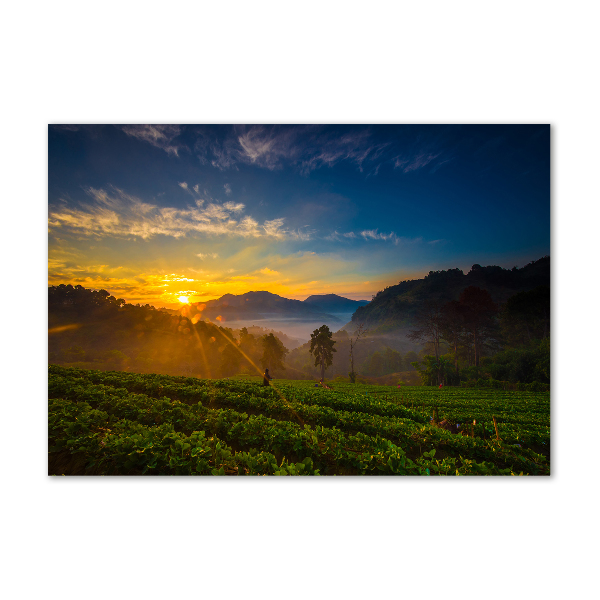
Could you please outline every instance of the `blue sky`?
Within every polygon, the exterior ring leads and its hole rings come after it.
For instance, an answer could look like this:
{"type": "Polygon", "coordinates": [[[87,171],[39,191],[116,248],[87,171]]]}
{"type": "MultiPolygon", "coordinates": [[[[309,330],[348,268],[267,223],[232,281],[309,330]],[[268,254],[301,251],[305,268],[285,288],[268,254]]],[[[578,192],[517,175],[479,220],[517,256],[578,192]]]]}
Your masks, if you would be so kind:
{"type": "Polygon", "coordinates": [[[421,277],[429,271],[459,267],[467,272],[473,263],[520,266],[550,253],[550,127],[546,125],[209,125],[50,125],[48,135],[49,239],[49,284],[72,283],[95,289],[103,288],[128,301],[175,307],[180,296],[196,302],[230,294],[262,289],[300,300],[312,294],[335,293],[355,299],[370,299],[376,292],[403,279],[421,277]]]}

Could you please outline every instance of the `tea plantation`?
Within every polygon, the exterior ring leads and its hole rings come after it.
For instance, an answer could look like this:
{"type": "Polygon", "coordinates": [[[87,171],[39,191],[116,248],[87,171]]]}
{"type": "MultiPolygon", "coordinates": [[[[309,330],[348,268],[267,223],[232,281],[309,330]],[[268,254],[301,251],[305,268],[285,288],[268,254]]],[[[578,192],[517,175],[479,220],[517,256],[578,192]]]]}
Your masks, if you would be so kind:
{"type": "Polygon", "coordinates": [[[396,387],[335,383],[325,387],[307,381],[275,380],[266,388],[257,376],[215,380],[148,374],[83,370],[50,365],[48,370],[49,410],[48,450],[50,475],[472,475],[550,475],[550,394],[546,392],[524,392],[466,388],[396,387]]]}

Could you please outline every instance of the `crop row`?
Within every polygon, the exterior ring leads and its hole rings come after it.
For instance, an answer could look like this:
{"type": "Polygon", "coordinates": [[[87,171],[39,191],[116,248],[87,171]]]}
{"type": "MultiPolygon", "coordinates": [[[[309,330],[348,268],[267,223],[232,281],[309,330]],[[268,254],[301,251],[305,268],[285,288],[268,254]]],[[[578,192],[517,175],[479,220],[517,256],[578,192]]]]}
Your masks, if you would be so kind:
{"type": "Polygon", "coordinates": [[[121,419],[132,419],[150,427],[167,422],[188,436],[195,430],[210,431],[230,444],[302,458],[311,458],[316,466],[324,472],[394,473],[447,472],[451,473],[502,472],[496,467],[477,463],[476,459],[492,461],[533,473],[545,472],[545,466],[538,456],[475,439],[452,435],[442,430],[426,426],[419,430],[419,424],[358,413],[335,412],[328,408],[283,401],[270,389],[263,390],[272,398],[255,397],[248,395],[222,394],[218,404],[229,404],[234,410],[209,409],[201,405],[190,406],[164,397],[159,399],[130,393],[124,388],[117,389],[102,385],[91,385],[82,379],[73,380],[50,377],[50,394],[62,394],[78,400],[85,400],[121,419]],[[299,425],[291,421],[276,420],[261,414],[252,417],[238,411],[245,408],[275,413],[279,419],[299,416],[310,421],[313,427],[299,425]],[[442,460],[435,460],[430,453],[436,443],[448,455],[442,460]],[[406,451],[389,439],[402,438],[406,451]],[[413,454],[414,462],[406,456],[406,452],[413,454]]]}
{"type": "Polygon", "coordinates": [[[319,475],[309,457],[300,463],[290,463],[284,459],[279,463],[272,453],[253,450],[246,452],[235,452],[215,436],[207,438],[204,431],[198,431],[188,435],[175,431],[171,423],[150,426],[124,419],[115,419],[104,411],[94,409],[87,403],[61,399],[51,399],[49,403],[49,453],[60,456],[66,453],[71,458],[68,467],[72,472],[73,464],[79,473],[100,474],[241,475],[319,475]]]}
{"type": "MultiPolygon", "coordinates": [[[[549,446],[549,398],[547,394],[508,392],[493,390],[438,389],[411,387],[378,395],[366,386],[355,387],[337,386],[335,391],[319,389],[303,384],[276,382],[277,395],[285,402],[274,405],[274,390],[251,382],[236,380],[200,380],[193,378],[158,375],[141,375],[132,373],[88,371],[81,370],[74,372],[87,381],[120,387],[132,392],[141,392],[155,397],[166,396],[190,403],[201,402],[205,404],[235,406],[232,396],[239,396],[237,406],[260,411],[279,418],[305,417],[308,405],[328,407],[337,412],[362,413],[391,417],[398,417],[417,423],[425,424],[430,422],[433,407],[438,407],[440,416],[454,423],[460,423],[469,433],[473,420],[477,421],[475,434],[487,438],[495,436],[492,414],[496,418],[501,437],[506,443],[535,445],[539,447],[549,446]]],[[[332,420],[318,423],[325,425],[334,425],[332,420]]]]}

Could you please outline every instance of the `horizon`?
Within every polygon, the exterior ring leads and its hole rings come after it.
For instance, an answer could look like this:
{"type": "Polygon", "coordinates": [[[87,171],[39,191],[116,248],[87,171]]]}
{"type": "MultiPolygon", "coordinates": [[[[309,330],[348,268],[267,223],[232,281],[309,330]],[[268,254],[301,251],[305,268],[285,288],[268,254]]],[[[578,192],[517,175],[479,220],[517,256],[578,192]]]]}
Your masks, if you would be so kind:
{"type": "Polygon", "coordinates": [[[550,125],[66,125],[48,125],[48,285],[70,284],[105,290],[127,302],[174,309],[183,304],[215,300],[228,293],[237,295],[261,289],[294,300],[332,293],[348,299],[369,301],[378,292],[403,280],[420,279],[430,271],[458,268],[467,273],[472,264],[519,268],[550,253],[550,125]]]}
{"type": "MultiPolygon", "coordinates": [[[[300,298],[296,298],[289,296],[282,296],[266,290],[247,290],[247,291],[234,294],[228,293],[212,298],[183,302],[179,301],[170,305],[161,305],[160,303],[150,304],[158,309],[163,308],[174,310],[183,309],[187,306],[218,300],[227,295],[242,296],[249,293],[254,293],[267,292],[285,299],[296,300],[303,302],[312,296],[323,296],[334,295],[342,298],[359,301],[371,302],[373,298],[369,299],[363,298],[354,299],[340,294],[327,293],[317,294],[312,294],[308,296],[300,298]]],[[[397,285],[405,281],[422,279],[429,273],[426,273],[421,277],[405,279],[390,285],[397,285]]],[[[103,289],[116,298],[119,297],[106,288],[86,288],[95,291],[103,289]]],[[[460,269],[466,276],[471,269],[460,269]]],[[[542,256],[529,262],[529,264],[545,257],[542,256]]],[[[447,269],[439,269],[442,271],[459,268],[460,267],[452,267],[447,269]]],[[[499,265],[479,265],[484,268],[491,266],[501,266],[499,265]]],[[[513,265],[520,269],[528,265],[513,265]]],[[[379,292],[384,290],[378,290],[373,297],[379,292]]],[[[129,304],[134,303],[125,301],[129,304]]],[[[472,263],[474,265],[481,263],[472,263]]]]}

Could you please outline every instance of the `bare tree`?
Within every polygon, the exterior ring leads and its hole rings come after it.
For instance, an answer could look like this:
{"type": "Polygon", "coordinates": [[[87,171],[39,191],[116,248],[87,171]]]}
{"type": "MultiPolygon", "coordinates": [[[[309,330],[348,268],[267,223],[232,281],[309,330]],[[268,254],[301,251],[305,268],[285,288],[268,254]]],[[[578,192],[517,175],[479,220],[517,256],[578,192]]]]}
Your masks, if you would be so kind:
{"type": "Polygon", "coordinates": [[[408,339],[415,341],[428,342],[432,344],[434,350],[436,362],[439,360],[439,351],[441,335],[440,327],[441,325],[441,308],[440,303],[432,301],[426,301],[421,307],[415,315],[415,321],[416,329],[411,331],[407,336],[408,339]]]}
{"type": "Polygon", "coordinates": [[[350,337],[350,364],[351,370],[349,374],[350,379],[352,383],[355,383],[356,378],[356,374],[354,370],[354,365],[353,352],[354,348],[360,337],[365,336],[368,330],[365,328],[364,323],[360,323],[358,328],[355,332],[357,338],[350,337]]]}

